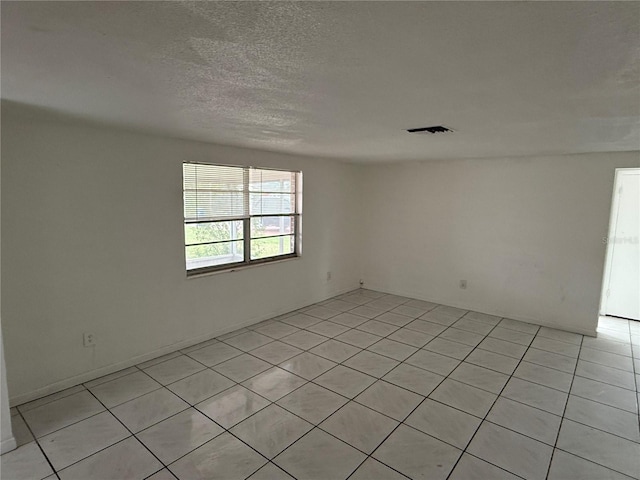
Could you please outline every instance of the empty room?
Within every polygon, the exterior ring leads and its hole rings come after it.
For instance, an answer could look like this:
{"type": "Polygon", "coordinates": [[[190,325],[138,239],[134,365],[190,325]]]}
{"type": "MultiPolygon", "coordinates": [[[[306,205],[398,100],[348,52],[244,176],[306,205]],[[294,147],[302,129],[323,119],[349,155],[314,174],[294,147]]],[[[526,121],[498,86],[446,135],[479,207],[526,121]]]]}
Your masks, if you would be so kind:
{"type": "Polygon", "coordinates": [[[225,1],[1,1],[0,364],[0,477],[4,480],[402,480],[632,480],[640,477],[640,2],[426,1],[353,2],[225,1]]]}

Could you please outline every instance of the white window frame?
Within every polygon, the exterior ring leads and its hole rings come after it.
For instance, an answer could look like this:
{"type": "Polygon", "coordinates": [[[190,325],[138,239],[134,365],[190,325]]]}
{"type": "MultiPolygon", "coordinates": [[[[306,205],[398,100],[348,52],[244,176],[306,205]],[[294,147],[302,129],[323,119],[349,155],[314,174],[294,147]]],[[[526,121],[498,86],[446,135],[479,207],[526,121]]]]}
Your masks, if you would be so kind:
{"type": "MultiPolygon", "coordinates": [[[[244,166],[198,162],[183,162],[183,229],[185,264],[187,277],[191,277],[211,273],[231,271],[250,266],[256,266],[300,257],[302,252],[302,172],[297,170],[281,169],[266,167],[244,166]],[[227,217],[222,220],[190,220],[186,219],[184,176],[184,167],[188,164],[193,164],[203,167],[210,166],[242,169],[244,187],[242,191],[245,202],[249,202],[250,191],[249,186],[250,170],[269,170],[286,172],[293,174],[294,182],[293,190],[294,204],[293,212],[289,213],[252,215],[249,208],[246,215],[227,217]],[[243,234],[243,261],[201,267],[189,268],[186,252],[186,248],[197,244],[188,244],[184,227],[189,224],[227,222],[241,221],[243,234]],[[272,238],[293,236],[293,253],[270,256],[258,259],[251,259],[251,219],[262,217],[280,217],[292,219],[292,234],[273,235],[265,238],[272,238]]],[[[224,243],[222,242],[207,242],[211,243],[224,243]]]]}

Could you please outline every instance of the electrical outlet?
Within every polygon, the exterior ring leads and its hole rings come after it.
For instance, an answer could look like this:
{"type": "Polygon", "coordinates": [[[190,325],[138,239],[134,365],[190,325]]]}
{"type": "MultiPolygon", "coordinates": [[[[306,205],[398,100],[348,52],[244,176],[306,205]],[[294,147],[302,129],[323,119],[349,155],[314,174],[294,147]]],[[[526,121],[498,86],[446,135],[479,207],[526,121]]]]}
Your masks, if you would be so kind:
{"type": "Polygon", "coordinates": [[[84,347],[91,347],[96,345],[96,341],[95,336],[93,333],[84,333],[83,336],[83,343],[84,347]]]}
{"type": "Polygon", "coordinates": [[[467,280],[460,280],[460,288],[462,289],[466,289],[467,287],[467,280]]]}
{"type": "Polygon", "coordinates": [[[326,278],[327,281],[330,281],[332,277],[332,273],[331,271],[327,271],[326,278]]]}

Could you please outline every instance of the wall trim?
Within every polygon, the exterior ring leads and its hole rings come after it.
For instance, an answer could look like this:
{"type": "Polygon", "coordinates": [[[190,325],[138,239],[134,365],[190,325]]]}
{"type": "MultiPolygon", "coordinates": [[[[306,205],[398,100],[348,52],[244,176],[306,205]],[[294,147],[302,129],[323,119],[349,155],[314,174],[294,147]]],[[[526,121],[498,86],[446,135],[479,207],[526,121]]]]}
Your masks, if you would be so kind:
{"type": "Polygon", "coordinates": [[[597,336],[597,329],[584,328],[577,326],[568,326],[560,325],[556,322],[548,321],[542,319],[510,314],[506,316],[481,306],[474,305],[471,303],[444,300],[433,297],[426,297],[420,294],[403,292],[374,285],[365,282],[363,288],[401,296],[413,298],[439,304],[463,309],[514,320],[569,332],[593,337],[597,336]]]}
{"type": "Polygon", "coordinates": [[[17,444],[15,439],[13,436],[11,437],[1,441],[0,444],[0,454],[4,454],[13,450],[17,448],[17,444]]]}
{"type": "Polygon", "coordinates": [[[147,353],[135,356],[127,360],[108,365],[46,385],[33,391],[18,395],[9,398],[9,403],[11,407],[53,394],[66,389],[136,365],[144,362],[212,339],[245,327],[276,317],[281,316],[323,301],[333,297],[359,289],[359,286],[338,289],[313,302],[305,302],[297,304],[292,308],[283,309],[279,311],[265,315],[261,315],[239,323],[232,327],[221,329],[202,335],[165,346],[147,353]]]}

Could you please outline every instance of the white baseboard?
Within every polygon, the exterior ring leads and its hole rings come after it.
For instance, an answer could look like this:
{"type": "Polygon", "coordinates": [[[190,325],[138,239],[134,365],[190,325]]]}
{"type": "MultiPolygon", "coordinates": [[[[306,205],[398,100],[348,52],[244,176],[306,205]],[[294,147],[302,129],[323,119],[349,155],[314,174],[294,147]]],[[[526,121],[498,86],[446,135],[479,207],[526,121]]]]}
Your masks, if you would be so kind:
{"type": "Polygon", "coordinates": [[[9,402],[10,406],[16,406],[66,389],[153,359],[163,355],[171,353],[223,335],[244,327],[250,326],[265,320],[291,312],[359,288],[359,285],[334,291],[317,301],[300,303],[282,310],[259,316],[234,325],[234,326],[214,331],[210,333],[162,347],[153,351],[119,362],[112,364],[52,383],[30,392],[10,397],[9,402]]]}
{"type": "Polygon", "coordinates": [[[589,336],[596,337],[597,333],[595,328],[591,329],[572,325],[570,326],[560,325],[556,322],[546,320],[538,318],[530,318],[525,316],[514,314],[504,315],[495,311],[492,311],[485,306],[481,306],[443,299],[441,298],[429,297],[411,292],[394,291],[394,290],[367,283],[364,288],[401,296],[417,299],[439,304],[487,314],[520,321],[546,327],[589,336]]]}
{"type": "Polygon", "coordinates": [[[16,442],[15,438],[13,436],[11,437],[1,441],[0,444],[0,455],[11,451],[15,449],[17,445],[16,442]]]}

